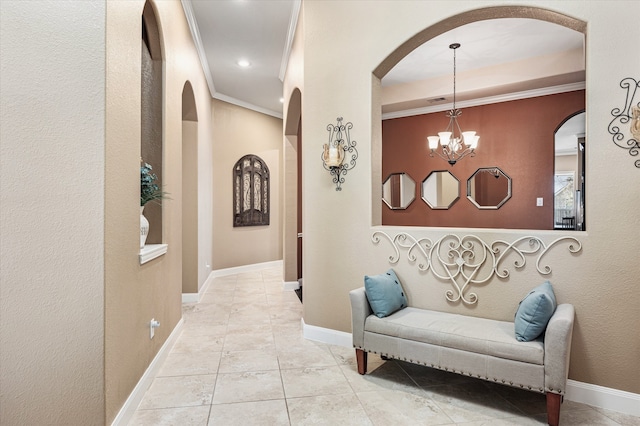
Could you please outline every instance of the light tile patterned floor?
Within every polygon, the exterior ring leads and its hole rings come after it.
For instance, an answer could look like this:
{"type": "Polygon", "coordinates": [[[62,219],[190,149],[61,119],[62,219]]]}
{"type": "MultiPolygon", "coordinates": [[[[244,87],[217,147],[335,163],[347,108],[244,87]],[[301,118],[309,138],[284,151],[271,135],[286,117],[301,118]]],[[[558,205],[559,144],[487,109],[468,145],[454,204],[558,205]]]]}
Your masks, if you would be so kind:
{"type": "MultiPolygon", "coordinates": [[[[215,279],[199,304],[183,305],[184,325],[181,334],[130,422],[129,426],[190,425],[400,425],[545,425],[545,396],[407,363],[383,360],[369,355],[369,372],[365,377],[357,374],[353,349],[316,343],[301,337],[302,306],[295,293],[282,291],[282,277],[279,269],[267,269],[215,279]]],[[[561,409],[561,425],[640,425],[640,419],[567,401],[561,409]]]]}

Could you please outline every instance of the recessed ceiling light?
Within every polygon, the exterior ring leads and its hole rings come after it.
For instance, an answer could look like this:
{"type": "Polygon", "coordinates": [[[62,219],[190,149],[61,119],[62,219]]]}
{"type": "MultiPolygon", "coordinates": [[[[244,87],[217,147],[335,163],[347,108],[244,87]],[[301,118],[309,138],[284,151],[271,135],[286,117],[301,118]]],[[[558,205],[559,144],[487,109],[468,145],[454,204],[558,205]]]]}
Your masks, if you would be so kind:
{"type": "Polygon", "coordinates": [[[280,103],[284,103],[284,98],[281,97],[279,100],[280,103]]]}
{"type": "Polygon", "coordinates": [[[237,65],[243,68],[246,68],[250,66],[251,64],[251,62],[245,59],[241,59],[237,61],[237,65]]]}

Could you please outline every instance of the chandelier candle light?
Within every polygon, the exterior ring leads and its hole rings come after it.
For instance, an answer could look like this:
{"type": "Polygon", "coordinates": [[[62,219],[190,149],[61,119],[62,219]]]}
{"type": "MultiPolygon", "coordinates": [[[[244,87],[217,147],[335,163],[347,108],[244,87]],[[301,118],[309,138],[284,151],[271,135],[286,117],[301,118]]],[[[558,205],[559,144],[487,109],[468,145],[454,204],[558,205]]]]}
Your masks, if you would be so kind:
{"type": "Polygon", "coordinates": [[[452,109],[447,112],[446,116],[450,119],[448,126],[444,132],[439,132],[437,136],[427,136],[430,152],[431,158],[436,154],[453,166],[458,161],[468,155],[474,156],[478,143],[479,137],[475,131],[462,131],[458,123],[457,119],[463,112],[456,108],[456,49],[460,47],[460,43],[453,43],[448,47],[454,51],[453,70],[453,104],[452,109]]]}

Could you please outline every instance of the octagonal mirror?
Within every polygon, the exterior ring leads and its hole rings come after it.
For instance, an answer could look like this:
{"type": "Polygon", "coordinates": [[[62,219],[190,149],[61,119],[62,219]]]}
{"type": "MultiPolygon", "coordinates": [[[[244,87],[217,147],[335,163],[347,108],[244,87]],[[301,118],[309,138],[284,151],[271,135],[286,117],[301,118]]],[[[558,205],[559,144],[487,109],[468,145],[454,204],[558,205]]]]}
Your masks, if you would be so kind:
{"type": "Polygon", "coordinates": [[[407,173],[393,173],[383,182],[383,200],[390,209],[405,209],[412,203],[415,198],[415,189],[416,185],[414,180],[407,173]]]}
{"type": "Polygon", "coordinates": [[[460,187],[459,181],[451,172],[444,170],[432,171],[422,183],[421,190],[421,197],[431,209],[448,209],[459,199],[460,187]]]}
{"type": "Polygon", "coordinates": [[[467,180],[467,197],[478,209],[498,209],[511,198],[512,190],[512,179],[497,167],[490,167],[488,168],[480,168],[467,180]]]}

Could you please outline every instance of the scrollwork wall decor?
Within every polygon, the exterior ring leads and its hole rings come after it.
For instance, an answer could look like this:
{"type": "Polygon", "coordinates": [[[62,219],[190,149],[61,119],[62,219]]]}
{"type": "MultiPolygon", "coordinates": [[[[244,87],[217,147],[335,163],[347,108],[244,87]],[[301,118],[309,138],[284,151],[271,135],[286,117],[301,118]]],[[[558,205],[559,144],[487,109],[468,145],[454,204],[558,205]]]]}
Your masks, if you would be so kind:
{"type": "MultiPolygon", "coordinates": [[[[623,79],[620,83],[620,87],[626,90],[626,94],[623,108],[615,108],[610,112],[614,117],[608,126],[608,130],[612,137],[614,143],[618,146],[629,151],[630,156],[638,156],[640,153],[640,90],[640,79],[628,78],[623,79]],[[629,128],[628,134],[625,130],[628,124],[629,128]]],[[[640,159],[634,161],[636,168],[640,168],[640,159]]]]}
{"type": "Polygon", "coordinates": [[[336,125],[328,124],[327,129],[329,132],[329,143],[323,145],[323,151],[321,157],[325,169],[328,170],[333,178],[333,183],[336,184],[336,191],[341,191],[341,184],[345,182],[345,177],[348,171],[355,167],[358,156],[358,152],[356,148],[356,141],[351,141],[350,136],[350,129],[354,128],[351,122],[342,125],[343,118],[338,116],[336,125]],[[346,162],[348,154],[352,155],[350,159],[346,162]]]}
{"type": "Polygon", "coordinates": [[[451,302],[461,302],[472,306],[478,301],[477,293],[470,291],[470,285],[487,283],[494,275],[502,280],[510,276],[510,271],[503,263],[508,254],[515,254],[517,258],[513,263],[515,269],[524,268],[527,255],[536,255],[536,269],[542,275],[548,275],[552,271],[550,266],[541,264],[543,257],[555,246],[561,243],[568,243],[568,251],[575,254],[581,250],[581,243],[575,237],[561,237],[547,244],[538,237],[530,236],[521,237],[512,242],[497,240],[490,244],[475,235],[460,236],[452,234],[448,234],[435,241],[428,238],[416,238],[407,233],[401,232],[393,237],[381,231],[377,231],[372,234],[372,242],[378,245],[383,238],[390,243],[394,251],[389,257],[389,262],[394,265],[400,260],[401,250],[405,250],[408,262],[415,263],[420,271],[430,271],[439,279],[451,282],[454,288],[445,292],[446,299],[451,302]]]}

